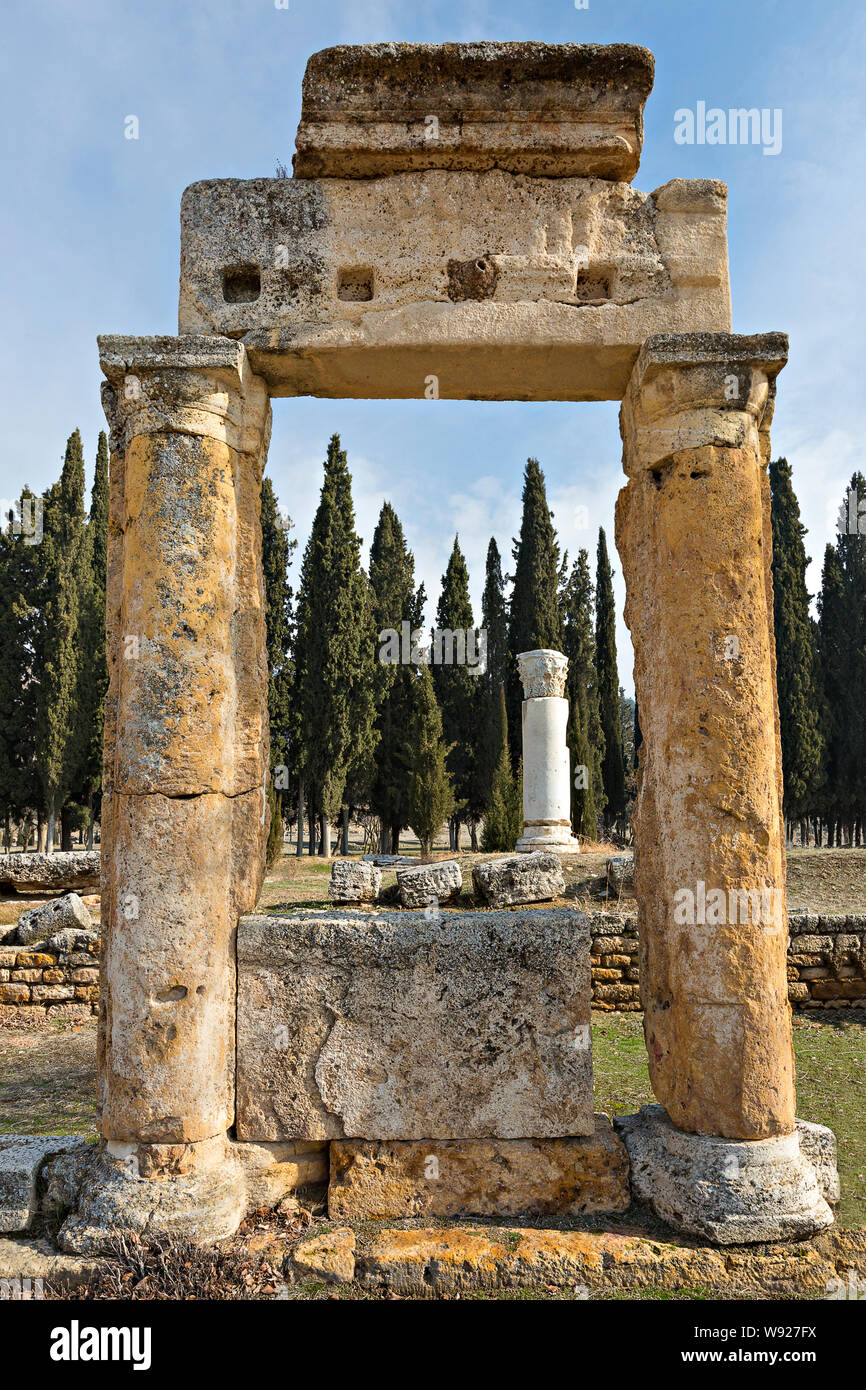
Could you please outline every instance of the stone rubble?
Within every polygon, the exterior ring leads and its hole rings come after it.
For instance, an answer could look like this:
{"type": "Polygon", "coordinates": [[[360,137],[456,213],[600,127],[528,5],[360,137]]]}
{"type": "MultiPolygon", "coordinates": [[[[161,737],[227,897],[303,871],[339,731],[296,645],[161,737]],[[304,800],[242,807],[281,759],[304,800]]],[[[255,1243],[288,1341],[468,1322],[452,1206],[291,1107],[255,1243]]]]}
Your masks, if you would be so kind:
{"type": "Polygon", "coordinates": [[[348,904],[378,901],[381,888],[382,875],[380,869],[372,863],[345,859],[337,859],[332,866],[328,894],[336,904],[348,904]]]}
{"type": "Polygon", "coordinates": [[[400,898],[403,907],[411,909],[454,902],[459,897],[463,884],[462,873],[456,860],[426,864],[413,865],[409,867],[397,867],[397,881],[400,898]]]}
{"type": "Polygon", "coordinates": [[[89,911],[77,893],[71,892],[18,915],[17,936],[19,944],[26,945],[46,941],[60,931],[67,930],[90,933],[93,923],[89,911]]]}
{"type": "Polygon", "coordinates": [[[565,889],[565,881],[560,860],[555,853],[540,851],[474,865],[472,872],[473,886],[478,897],[490,907],[498,908],[551,900],[562,896],[565,889]]]}

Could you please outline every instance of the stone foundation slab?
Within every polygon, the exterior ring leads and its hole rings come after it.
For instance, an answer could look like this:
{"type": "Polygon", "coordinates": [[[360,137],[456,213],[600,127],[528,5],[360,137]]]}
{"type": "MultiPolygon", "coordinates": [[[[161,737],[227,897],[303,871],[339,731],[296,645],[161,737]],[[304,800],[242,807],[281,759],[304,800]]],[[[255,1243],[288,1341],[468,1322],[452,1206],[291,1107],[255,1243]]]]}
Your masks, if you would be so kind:
{"type": "Polygon", "coordinates": [[[627,1153],[605,1115],[595,1115],[595,1132],[591,1136],[546,1140],[494,1140],[379,1142],[342,1140],[332,1142],[328,1211],[332,1220],[395,1219],[431,1216],[566,1215],[625,1211],[630,1204],[627,1153]]]}

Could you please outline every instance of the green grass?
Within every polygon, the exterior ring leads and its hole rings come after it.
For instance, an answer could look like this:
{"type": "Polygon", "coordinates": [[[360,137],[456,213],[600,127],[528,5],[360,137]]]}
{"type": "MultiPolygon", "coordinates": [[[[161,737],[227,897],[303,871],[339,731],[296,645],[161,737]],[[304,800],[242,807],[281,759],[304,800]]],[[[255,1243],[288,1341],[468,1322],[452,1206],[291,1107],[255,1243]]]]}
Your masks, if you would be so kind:
{"type": "MultiPolygon", "coordinates": [[[[794,1017],[793,1033],[797,1075],[797,1113],[800,1118],[828,1125],[837,1136],[842,1198],[835,1212],[840,1226],[859,1227],[866,1224],[866,1106],[863,1099],[866,1076],[866,1023],[846,1017],[845,1012],[826,1010],[821,1017],[794,1017]]],[[[593,1053],[595,1084],[595,1108],[610,1114],[627,1113],[654,1101],[650,1086],[643,1038],[641,1014],[596,1014],[593,1018],[593,1053]]]]}

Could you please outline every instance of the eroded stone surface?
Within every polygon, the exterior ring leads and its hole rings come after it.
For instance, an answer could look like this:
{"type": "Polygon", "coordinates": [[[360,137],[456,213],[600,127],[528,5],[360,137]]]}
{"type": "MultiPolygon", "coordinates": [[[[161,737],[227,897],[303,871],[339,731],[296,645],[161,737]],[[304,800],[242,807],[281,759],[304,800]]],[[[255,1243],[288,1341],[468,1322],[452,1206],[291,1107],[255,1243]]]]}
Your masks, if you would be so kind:
{"type": "Polygon", "coordinates": [[[353,1282],[355,1275],[355,1234],[350,1228],[343,1228],[316,1236],[297,1245],[292,1252],[292,1271],[296,1279],[323,1279],[328,1282],[339,1283],[353,1282]]]}
{"type": "Polygon", "coordinates": [[[336,904],[347,904],[361,902],[374,902],[378,900],[381,884],[381,870],[373,864],[368,862],[339,859],[333,863],[329,884],[329,895],[336,904]]]}
{"type": "Polygon", "coordinates": [[[459,897],[462,887],[462,873],[457,861],[441,861],[436,863],[397,867],[397,882],[402,905],[406,908],[419,908],[434,904],[450,903],[459,897]]]}
{"type": "Polygon", "coordinates": [[[631,1190],[676,1229],[722,1244],[739,1244],[803,1238],[831,1225],[834,1217],[823,1195],[813,1166],[802,1149],[798,1132],[751,1142],[684,1133],[673,1125],[661,1105],[645,1106],[635,1115],[616,1117],[614,1123],[627,1148],[631,1164],[631,1190]]]}
{"type": "Polygon", "coordinates": [[[191,185],[184,194],[181,215],[180,332],[242,337],[252,366],[275,395],[400,398],[429,395],[432,375],[440,398],[502,400],[621,399],[641,343],[652,333],[730,329],[725,186],[713,181],[676,181],[649,194],[598,179],[535,179],[497,169],[482,173],[438,170],[373,179],[303,179],[211,180],[191,185]]]}
{"type": "Polygon", "coordinates": [[[0,884],[9,884],[17,891],[34,892],[71,890],[89,892],[98,890],[100,877],[100,851],[74,851],[49,854],[27,853],[0,855],[0,884]]]}
{"type": "Polygon", "coordinates": [[[793,1052],[787,990],[781,771],[776,694],[766,429],[773,381],[785,360],[784,335],[738,336],[703,334],[650,340],[642,350],[620,415],[628,485],[618,497],[616,531],[628,591],[625,613],[635,647],[635,677],[642,732],[635,826],[635,889],[639,907],[641,997],[653,1090],[677,1126],[698,1133],[753,1140],[794,1131],[793,1052]],[[739,893],[759,893],[758,922],[751,920],[752,904],[739,893]],[[711,911],[700,905],[710,892],[721,896],[711,911]]]}
{"type": "Polygon", "coordinates": [[[270,423],[267,390],[250,369],[242,346],[219,338],[100,338],[104,404],[111,428],[107,606],[107,652],[110,680],[106,704],[103,819],[103,908],[106,924],[101,980],[100,1083],[102,1134],[110,1140],[158,1145],[200,1142],[227,1131],[234,1115],[234,931],[238,916],[253,906],[262,882],[268,825],[266,781],[268,762],[267,689],[260,519],[260,485],[270,423]]]}
{"type": "Polygon", "coordinates": [[[17,936],[20,943],[26,945],[36,942],[46,941],[60,931],[71,930],[77,935],[83,932],[90,933],[93,923],[90,913],[77,893],[68,893],[21,914],[17,923],[17,936]]]}
{"type": "Polygon", "coordinates": [[[42,1166],[50,1156],[86,1147],[87,1141],[78,1136],[44,1136],[2,1135],[0,1139],[0,1231],[15,1232],[28,1230],[36,1215],[38,1207],[37,1183],[42,1166]]]}
{"type": "Polygon", "coordinates": [[[340,176],[361,178],[407,170],[499,168],[542,176],[585,175],[629,181],[639,164],[643,130],[643,107],[653,83],[654,59],[649,50],[632,45],[599,45],[479,42],[435,44],[382,43],[328,48],[310,57],[304,77],[302,111],[293,163],[296,177],[340,176]]]}
{"type": "Polygon", "coordinates": [[[565,882],[560,861],[555,853],[538,851],[499,860],[488,861],[474,866],[472,872],[475,893],[494,908],[551,900],[564,894],[565,882]]]}
{"type": "Polygon", "coordinates": [[[327,1139],[347,1136],[378,1139],[555,1137],[593,1133],[588,929],[581,913],[560,911],[511,913],[449,913],[433,923],[419,913],[330,913],[244,918],[238,929],[238,1070],[237,1129],[240,1139],[327,1139]]]}
{"type": "Polygon", "coordinates": [[[605,1115],[595,1115],[595,1134],[586,1137],[542,1140],[490,1140],[383,1142],[341,1140],[332,1142],[328,1210],[333,1219],[397,1219],[427,1216],[542,1214],[576,1215],[626,1210],[630,1204],[627,1155],[605,1115]]]}

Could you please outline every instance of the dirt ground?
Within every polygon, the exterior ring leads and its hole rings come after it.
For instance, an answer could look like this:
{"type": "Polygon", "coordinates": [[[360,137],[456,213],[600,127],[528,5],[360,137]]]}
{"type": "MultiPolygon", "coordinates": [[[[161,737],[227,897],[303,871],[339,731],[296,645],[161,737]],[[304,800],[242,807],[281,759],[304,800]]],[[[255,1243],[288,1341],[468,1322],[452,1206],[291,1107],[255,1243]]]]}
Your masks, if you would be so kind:
{"type": "MultiPolygon", "coordinates": [[[[834,913],[866,913],[866,849],[818,850],[790,849],[787,862],[787,896],[789,910],[834,913]]],[[[258,905],[263,911],[280,912],[302,905],[306,907],[331,907],[327,889],[332,861],[306,855],[295,857],[288,845],[281,861],[267,876],[258,905]]],[[[606,860],[612,855],[627,853],[611,845],[597,845],[579,855],[562,859],[567,896],[553,905],[635,912],[635,902],[630,890],[623,893],[621,900],[602,897],[606,860]]],[[[458,858],[465,886],[460,900],[451,910],[461,910],[475,905],[471,889],[471,870],[474,863],[502,856],[476,854],[466,851],[454,856],[443,847],[434,854],[435,859],[458,858]]],[[[391,870],[383,872],[383,889],[386,893],[396,885],[396,873],[391,870]]],[[[410,840],[401,852],[418,859],[418,843],[410,840]]]]}

